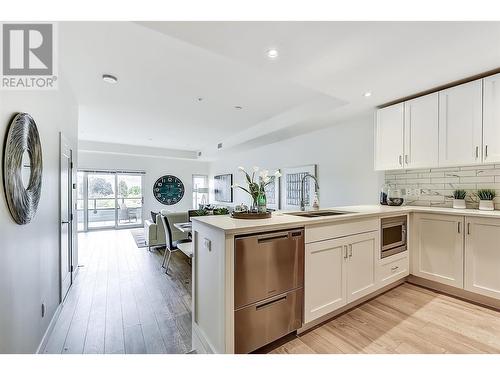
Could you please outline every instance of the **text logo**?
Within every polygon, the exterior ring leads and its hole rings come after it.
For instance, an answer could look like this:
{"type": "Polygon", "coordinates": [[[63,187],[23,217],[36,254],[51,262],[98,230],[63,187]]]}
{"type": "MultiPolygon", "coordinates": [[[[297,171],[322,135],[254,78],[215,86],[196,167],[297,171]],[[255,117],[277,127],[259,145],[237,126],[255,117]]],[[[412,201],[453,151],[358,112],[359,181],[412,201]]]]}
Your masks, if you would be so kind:
{"type": "Polygon", "coordinates": [[[2,25],[2,68],[1,87],[7,89],[51,89],[56,87],[57,80],[55,58],[55,29],[54,25],[49,23],[33,24],[8,24],[6,23],[2,25]]]}

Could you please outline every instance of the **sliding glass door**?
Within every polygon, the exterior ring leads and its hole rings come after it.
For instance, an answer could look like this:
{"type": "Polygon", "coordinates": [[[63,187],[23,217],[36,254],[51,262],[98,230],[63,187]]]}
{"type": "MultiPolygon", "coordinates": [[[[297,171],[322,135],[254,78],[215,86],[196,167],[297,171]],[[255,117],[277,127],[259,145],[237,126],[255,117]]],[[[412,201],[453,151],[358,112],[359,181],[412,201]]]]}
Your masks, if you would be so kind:
{"type": "Polygon", "coordinates": [[[123,174],[119,173],[117,176],[117,182],[118,192],[117,196],[118,200],[118,211],[117,226],[122,227],[135,226],[142,225],[142,214],[143,200],[142,175],[132,174],[123,174]]]}
{"type": "Polygon", "coordinates": [[[130,227],[137,227],[142,226],[143,188],[143,174],[139,173],[116,171],[78,171],[78,230],[81,231],[130,227]]]}

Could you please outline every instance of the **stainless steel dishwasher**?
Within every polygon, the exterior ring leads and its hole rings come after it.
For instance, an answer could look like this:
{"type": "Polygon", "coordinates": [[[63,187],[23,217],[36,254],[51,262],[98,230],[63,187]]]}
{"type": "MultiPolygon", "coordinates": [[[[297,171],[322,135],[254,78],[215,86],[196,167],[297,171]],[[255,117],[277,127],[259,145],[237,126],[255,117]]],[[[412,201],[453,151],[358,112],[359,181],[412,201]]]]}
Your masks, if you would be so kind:
{"type": "Polygon", "coordinates": [[[234,299],[235,309],[234,316],[235,330],[235,353],[249,353],[296,330],[302,326],[304,267],[304,229],[291,230],[236,237],[235,242],[234,299]]]}

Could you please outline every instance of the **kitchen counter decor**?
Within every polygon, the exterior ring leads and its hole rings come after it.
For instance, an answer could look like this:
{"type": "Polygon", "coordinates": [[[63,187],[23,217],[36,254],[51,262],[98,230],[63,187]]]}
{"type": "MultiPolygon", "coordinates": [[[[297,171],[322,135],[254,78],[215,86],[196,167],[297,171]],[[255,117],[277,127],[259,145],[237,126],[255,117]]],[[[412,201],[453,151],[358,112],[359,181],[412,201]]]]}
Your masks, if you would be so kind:
{"type": "Polygon", "coordinates": [[[494,206],[493,199],[495,198],[496,194],[495,190],[487,189],[481,189],[477,191],[477,196],[478,196],[480,200],[479,205],[479,210],[492,211],[494,210],[494,206]]]}
{"type": "MultiPolygon", "coordinates": [[[[266,186],[272,183],[272,179],[269,175],[269,171],[265,169],[259,171],[259,167],[254,167],[251,175],[245,171],[244,167],[239,167],[238,170],[245,174],[245,178],[248,186],[244,187],[238,184],[235,184],[231,187],[241,189],[250,195],[252,199],[252,206],[246,211],[234,211],[230,217],[242,219],[256,219],[271,218],[271,212],[267,210],[267,203],[265,190],[266,186]],[[258,172],[258,180],[255,179],[258,172]]],[[[279,178],[281,175],[279,171],[274,172],[274,178],[279,178]]]]}
{"type": "Polygon", "coordinates": [[[467,191],[458,189],[453,192],[453,208],[458,209],[464,209],[466,208],[466,204],[465,199],[467,195],[467,191]]]}

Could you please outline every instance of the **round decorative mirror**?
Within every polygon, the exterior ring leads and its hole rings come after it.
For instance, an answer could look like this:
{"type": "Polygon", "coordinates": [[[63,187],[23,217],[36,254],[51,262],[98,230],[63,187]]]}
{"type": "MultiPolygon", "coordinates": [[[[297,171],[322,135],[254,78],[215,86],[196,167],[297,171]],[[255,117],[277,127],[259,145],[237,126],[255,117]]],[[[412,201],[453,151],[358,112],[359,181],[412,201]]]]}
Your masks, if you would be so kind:
{"type": "Polygon", "coordinates": [[[14,118],[10,124],[5,144],[4,155],[4,171],[3,180],[7,203],[12,216],[15,222],[21,225],[29,223],[33,218],[36,212],[40,198],[42,181],[42,153],[40,139],[36,124],[32,117],[26,113],[19,113],[14,118]]]}

